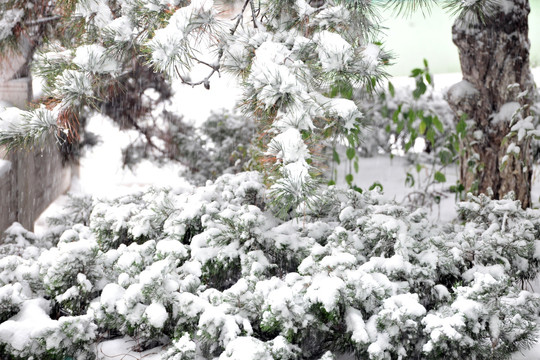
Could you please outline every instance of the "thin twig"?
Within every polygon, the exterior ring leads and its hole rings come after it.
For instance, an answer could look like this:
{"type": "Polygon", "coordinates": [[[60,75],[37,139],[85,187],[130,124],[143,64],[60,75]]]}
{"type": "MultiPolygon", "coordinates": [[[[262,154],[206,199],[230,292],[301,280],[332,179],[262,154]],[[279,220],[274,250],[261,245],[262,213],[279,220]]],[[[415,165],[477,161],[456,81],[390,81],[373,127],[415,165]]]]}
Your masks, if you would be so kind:
{"type": "Polygon", "coordinates": [[[250,6],[251,7],[252,19],[254,27],[254,28],[258,28],[256,21],[255,8],[253,0],[249,0],[250,6]]]}
{"type": "MultiPolygon", "coordinates": [[[[200,85],[204,85],[206,89],[210,89],[210,78],[217,72],[219,75],[220,63],[224,53],[223,48],[221,48],[218,53],[216,64],[217,65],[213,65],[200,60],[198,59],[194,59],[198,62],[211,68],[211,71],[206,77],[199,81],[193,81],[181,75],[176,65],[174,68],[178,76],[183,83],[192,87],[200,85]]],[[[248,4],[254,0],[246,0],[244,4],[240,13],[232,19],[237,19],[235,25],[231,30],[229,34],[234,35],[237,29],[243,18],[243,15],[248,4]]],[[[255,18],[253,19],[255,28],[257,28],[255,18]]],[[[252,13],[254,17],[253,10],[253,3],[252,5],[252,13]]]]}
{"type": "Polygon", "coordinates": [[[234,35],[240,23],[243,18],[243,14],[249,2],[250,4],[251,0],[246,0],[244,4],[240,13],[236,16],[237,20],[234,27],[231,30],[231,35],[234,35]]]}
{"type": "Polygon", "coordinates": [[[55,21],[60,19],[62,17],[58,15],[54,15],[56,16],[50,16],[37,19],[36,20],[26,21],[24,24],[29,26],[38,25],[43,23],[55,21]]]}
{"type": "Polygon", "coordinates": [[[167,153],[162,149],[157,146],[152,140],[150,134],[149,134],[147,129],[144,129],[138,125],[136,121],[130,116],[127,116],[128,121],[130,122],[132,126],[142,134],[144,135],[148,144],[149,145],[163,154],[167,153]]]}
{"type": "Polygon", "coordinates": [[[220,65],[219,67],[219,63],[212,65],[214,64],[210,64],[204,61],[200,60],[196,58],[194,59],[199,63],[207,66],[211,68],[217,70],[215,71],[219,71],[220,65]]]}

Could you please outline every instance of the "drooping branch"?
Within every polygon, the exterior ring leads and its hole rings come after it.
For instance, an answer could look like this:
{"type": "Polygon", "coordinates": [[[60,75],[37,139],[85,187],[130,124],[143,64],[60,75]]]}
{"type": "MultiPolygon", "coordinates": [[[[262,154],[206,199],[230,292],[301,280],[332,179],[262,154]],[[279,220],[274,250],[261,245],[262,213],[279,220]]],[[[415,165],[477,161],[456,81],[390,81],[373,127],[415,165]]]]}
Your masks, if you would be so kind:
{"type": "MultiPolygon", "coordinates": [[[[221,60],[224,54],[222,47],[218,53],[218,55],[215,64],[210,64],[206,62],[199,59],[194,59],[199,63],[207,66],[212,69],[209,74],[201,80],[197,81],[193,81],[185,76],[181,75],[177,67],[175,65],[175,70],[180,79],[183,84],[189,85],[193,87],[200,85],[204,85],[205,89],[210,89],[210,80],[212,76],[216,73],[220,74],[219,70],[221,60]]],[[[246,0],[243,5],[241,10],[232,20],[236,19],[235,25],[233,27],[230,32],[230,35],[234,35],[237,30],[239,25],[243,19],[243,15],[248,5],[251,4],[251,8],[254,27],[257,28],[257,25],[255,15],[255,7],[252,0],[246,0]]]]}

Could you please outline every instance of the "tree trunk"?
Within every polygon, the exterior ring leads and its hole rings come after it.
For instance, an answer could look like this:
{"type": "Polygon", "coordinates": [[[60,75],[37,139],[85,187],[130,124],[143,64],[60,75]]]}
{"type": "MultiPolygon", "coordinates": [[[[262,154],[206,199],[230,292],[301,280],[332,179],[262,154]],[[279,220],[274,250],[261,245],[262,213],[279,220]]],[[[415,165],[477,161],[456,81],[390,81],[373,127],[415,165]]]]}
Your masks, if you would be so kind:
{"type": "Polygon", "coordinates": [[[527,116],[534,92],[534,84],[529,64],[528,16],[530,9],[528,0],[504,0],[494,15],[483,22],[472,22],[465,19],[456,21],[452,29],[453,39],[459,52],[463,81],[451,87],[447,93],[448,102],[456,114],[458,120],[465,113],[471,126],[464,141],[468,145],[464,148],[461,158],[460,173],[461,181],[467,191],[490,194],[490,187],[494,198],[499,199],[512,190],[524,208],[531,205],[530,194],[532,173],[530,143],[526,138],[518,143],[516,137],[502,141],[509,134],[512,124],[512,115],[517,108],[523,109],[521,116],[527,116]],[[501,162],[512,142],[519,146],[519,154],[514,155],[510,154],[505,164],[501,162]],[[518,100],[517,95],[526,89],[529,95],[518,100]]]}

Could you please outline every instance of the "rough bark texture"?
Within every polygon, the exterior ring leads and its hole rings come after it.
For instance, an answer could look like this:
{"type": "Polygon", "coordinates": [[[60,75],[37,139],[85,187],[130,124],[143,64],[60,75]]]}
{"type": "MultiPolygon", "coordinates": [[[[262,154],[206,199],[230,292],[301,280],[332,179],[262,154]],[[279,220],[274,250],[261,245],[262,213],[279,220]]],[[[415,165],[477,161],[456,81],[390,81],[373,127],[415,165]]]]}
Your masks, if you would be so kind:
{"type": "Polygon", "coordinates": [[[529,141],[525,140],[518,144],[521,150],[517,159],[510,155],[506,165],[501,169],[501,160],[506,153],[509,143],[516,140],[502,142],[511,127],[510,120],[495,116],[505,104],[505,110],[522,105],[530,105],[531,100],[527,98],[517,101],[517,93],[529,89],[529,94],[533,94],[534,84],[529,62],[528,16],[530,9],[528,0],[506,0],[494,16],[482,23],[473,24],[457,20],[452,29],[454,42],[458,48],[464,81],[453,86],[448,92],[448,101],[457,115],[466,114],[468,119],[472,121],[474,126],[469,133],[467,141],[470,145],[464,152],[461,159],[461,180],[467,191],[477,189],[479,193],[489,193],[488,188],[492,189],[494,198],[500,198],[512,190],[524,208],[530,206],[530,187],[532,171],[530,164],[531,158],[529,141]],[[508,85],[519,84],[519,88],[509,90],[508,85]],[[478,130],[483,133],[480,138],[478,130]],[[475,130],[477,136],[472,136],[475,130]]]}

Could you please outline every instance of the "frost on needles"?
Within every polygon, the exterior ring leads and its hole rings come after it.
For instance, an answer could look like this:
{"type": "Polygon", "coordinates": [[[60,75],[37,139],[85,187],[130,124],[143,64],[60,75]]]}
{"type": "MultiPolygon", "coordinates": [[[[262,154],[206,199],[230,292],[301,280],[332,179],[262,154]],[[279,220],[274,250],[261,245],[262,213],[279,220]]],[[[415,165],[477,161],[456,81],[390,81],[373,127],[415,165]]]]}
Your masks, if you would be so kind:
{"type": "Polygon", "coordinates": [[[260,174],[253,172],[223,176],[205,186],[186,189],[155,189],[106,201],[74,196],[66,209],[48,221],[51,229],[40,239],[16,223],[5,233],[0,250],[0,354],[17,358],[61,358],[93,359],[96,355],[96,343],[107,337],[128,335],[136,339],[140,349],[159,346],[161,359],[245,359],[334,359],[345,353],[368,359],[508,358],[510,353],[527,347],[536,337],[536,316],[540,298],[523,288],[538,273],[540,226],[538,210],[525,210],[513,199],[491,200],[483,195],[458,204],[462,221],[442,226],[429,223],[422,209],[412,212],[392,202],[385,202],[377,191],[363,193],[324,186],[314,212],[285,222],[268,211],[265,188],[260,174]]]}
{"type": "MultiPolygon", "coordinates": [[[[52,2],[50,12],[59,14],[59,28],[67,31],[54,31],[37,51],[32,72],[44,79],[47,107],[57,120],[47,127],[33,121],[16,134],[0,132],[0,141],[13,148],[32,145],[42,139],[42,133],[56,133],[59,142],[77,140],[79,119],[103,105],[111,95],[111,89],[121,88],[126,75],[138,68],[147,66],[185,84],[209,87],[213,77],[226,70],[239,76],[245,91],[242,101],[245,113],[259,122],[261,133],[265,134],[260,145],[269,182],[273,185],[271,195],[280,214],[305,213],[313,205],[321,171],[320,144],[345,143],[352,147],[359,144],[362,114],[351,96],[359,88],[372,88],[383,76],[383,60],[388,56],[373,40],[377,27],[373,2],[335,0],[312,4],[302,0],[289,1],[269,0],[258,2],[246,0],[240,13],[231,20],[222,18],[212,0],[154,0],[132,1],[81,0],[52,2]],[[206,77],[196,78],[190,73],[194,64],[201,64],[209,69],[206,77]],[[292,152],[304,148],[300,156],[292,152]]],[[[9,0],[4,7],[19,6],[19,0],[9,0]]],[[[32,7],[25,7],[27,17],[33,16],[32,7]]],[[[24,118],[36,118],[32,109],[24,118]]]]}

